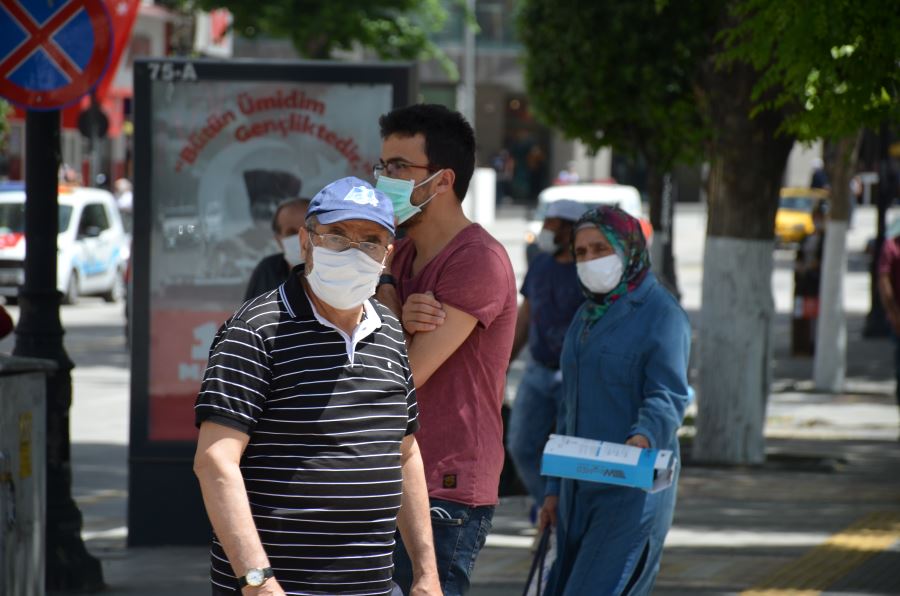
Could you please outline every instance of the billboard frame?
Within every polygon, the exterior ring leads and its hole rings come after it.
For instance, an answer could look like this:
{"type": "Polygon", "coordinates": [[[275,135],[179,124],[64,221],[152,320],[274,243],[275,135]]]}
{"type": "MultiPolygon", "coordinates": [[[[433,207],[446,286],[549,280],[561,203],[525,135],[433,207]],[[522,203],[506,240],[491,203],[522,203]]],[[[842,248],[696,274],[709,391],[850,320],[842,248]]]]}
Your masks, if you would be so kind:
{"type": "Polygon", "coordinates": [[[150,336],[150,282],[153,180],[152,84],[191,84],[195,81],[336,84],[389,84],[392,88],[392,108],[402,107],[416,101],[417,83],[414,63],[352,63],[329,61],[166,59],[140,58],[134,64],[134,218],[129,320],[131,347],[131,385],[130,408],[128,546],[147,546],[167,544],[207,544],[211,532],[192,465],[196,444],[192,441],[154,441],[149,438],[150,336]]]}

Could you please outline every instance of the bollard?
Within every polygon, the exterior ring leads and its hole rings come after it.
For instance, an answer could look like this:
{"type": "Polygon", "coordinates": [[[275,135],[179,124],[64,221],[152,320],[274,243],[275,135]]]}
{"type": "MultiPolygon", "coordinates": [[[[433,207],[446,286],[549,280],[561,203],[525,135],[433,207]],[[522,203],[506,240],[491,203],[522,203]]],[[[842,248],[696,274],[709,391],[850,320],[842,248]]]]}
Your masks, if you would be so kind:
{"type": "Polygon", "coordinates": [[[45,592],[45,536],[46,474],[45,452],[46,438],[46,375],[56,369],[55,363],[47,360],[4,356],[0,354],[0,593],[19,596],[43,596],[45,592]]]}

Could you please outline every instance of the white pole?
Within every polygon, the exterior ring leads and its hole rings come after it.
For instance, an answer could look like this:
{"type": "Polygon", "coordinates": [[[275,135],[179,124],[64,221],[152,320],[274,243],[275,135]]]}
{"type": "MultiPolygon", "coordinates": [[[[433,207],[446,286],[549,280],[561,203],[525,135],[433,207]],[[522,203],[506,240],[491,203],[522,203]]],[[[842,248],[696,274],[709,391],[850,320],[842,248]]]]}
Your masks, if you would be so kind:
{"type": "Polygon", "coordinates": [[[461,85],[461,91],[459,95],[459,110],[464,116],[474,129],[476,125],[475,116],[475,98],[476,70],[475,61],[476,57],[475,30],[470,20],[475,18],[476,0],[466,0],[466,8],[463,51],[463,71],[461,85]]]}

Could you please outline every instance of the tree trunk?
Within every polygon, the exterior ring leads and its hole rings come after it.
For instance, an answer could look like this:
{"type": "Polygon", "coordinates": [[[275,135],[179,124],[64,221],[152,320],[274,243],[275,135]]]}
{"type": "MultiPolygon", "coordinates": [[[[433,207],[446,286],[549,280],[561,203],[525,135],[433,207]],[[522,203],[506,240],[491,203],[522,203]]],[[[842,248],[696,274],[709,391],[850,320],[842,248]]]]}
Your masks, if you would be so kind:
{"type": "Polygon", "coordinates": [[[847,267],[847,232],[849,225],[850,199],[849,184],[852,176],[861,137],[859,132],[826,145],[826,156],[829,144],[834,151],[834,159],[830,161],[828,169],[829,179],[831,183],[829,219],[826,226],[824,255],[822,264],[819,297],[819,314],[816,333],[816,343],[813,378],[816,388],[821,391],[838,392],[843,390],[846,368],[846,323],[843,307],[843,282],[847,267]]]}
{"type": "Polygon", "coordinates": [[[774,222],[783,172],[794,139],[775,134],[782,119],[781,113],[766,111],[750,119],[750,92],[757,79],[757,73],[747,65],[733,65],[727,70],[709,68],[704,79],[705,104],[716,135],[713,141],[708,198],[708,218],[699,337],[699,372],[697,433],[693,446],[693,458],[698,461],[737,464],[759,463],[765,459],[763,430],[766,404],[770,385],[771,331],[774,309],[771,282],[773,268],[774,222]]]}

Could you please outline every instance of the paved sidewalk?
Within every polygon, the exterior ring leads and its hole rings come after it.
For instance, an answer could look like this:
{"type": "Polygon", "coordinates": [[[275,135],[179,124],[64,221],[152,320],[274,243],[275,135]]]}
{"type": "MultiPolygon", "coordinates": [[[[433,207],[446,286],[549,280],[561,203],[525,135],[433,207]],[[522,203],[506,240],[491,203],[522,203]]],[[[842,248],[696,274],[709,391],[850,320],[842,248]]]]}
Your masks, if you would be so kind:
{"type": "MultiPolygon", "coordinates": [[[[734,469],[692,465],[687,448],[675,522],[668,541],[655,594],[737,594],[759,585],[775,591],[747,593],[783,594],[812,584],[811,594],[900,594],[900,449],[897,408],[892,393],[890,346],[886,340],[862,340],[851,338],[850,354],[878,359],[877,374],[849,378],[848,387],[862,390],[834,396],[809,392],[801,379],[810,362],[781,355],[777,392],[771,396],[767,429],[769,461],[763,466],[734,469]],[[865,533],[876,538],[848,548],[845,529],[860,521],[870,526],[865,533]],[[799,576],[784,576],[783,568],[792,569],[800,562],[804,565],[799,576]],[[830,538],[843,546],[826,545],[830,538]]],[[[90,549],[102,559],[110,596],[141,596],[153,594],[207,595],[207,548],[199,547],[125,548],[126,446],[82,443],[74,444],[76,495],[85,517],[85,538],[90,549]]],[[[502,499],[492,533],[475,569],[473,596],[508,596],[520,594],[530,561],[530,547],[534,533],[528,521],[529,504],[523,496],[502,499]]]]}
{"type": "MultiPolygon", "coordinates": [[[[776,321],[774,382],[767,415],[768,460],[765,466],[738,468],[701,467],[688,460],[682,474],[674,526],[668,539],[655,595],[708,594],[830,594],[859,595],[900,594],[900,420],[893,392],[893,345],[887,340],[861,340],[861,317],[851,311],[848,321],[848,363],[846,391],[836,395],[816,393],[811,388],[812,360],[789,356],[789,319],[782,313],[776,321]]],[[[69,353],[75,362],[75,400],[81,404],[91,401],[90,409],[73,408],[73,493],[84,515],[84,536],[89,549],[102,559],[109,596],[208,595],[208,548],[202,547],[126,548],[128,405],[128,371],[120,318],[97,326],[95,314],[109,307],[86,300],[79,307],[63,309],[69,353]]],[[[477,564],[471,594],[475,596],[509,596],[521,594],[530,559],[534,531],[528,520],[529,504],[523,496],[502,499],[494,519],[494,529],[477,564]]],[[[10,349],[11,341],[0,342],[0,352],[10,349]]],[[[508,236],[521,233],[510,225],[508,236]]]]}

